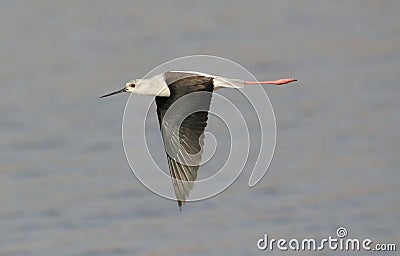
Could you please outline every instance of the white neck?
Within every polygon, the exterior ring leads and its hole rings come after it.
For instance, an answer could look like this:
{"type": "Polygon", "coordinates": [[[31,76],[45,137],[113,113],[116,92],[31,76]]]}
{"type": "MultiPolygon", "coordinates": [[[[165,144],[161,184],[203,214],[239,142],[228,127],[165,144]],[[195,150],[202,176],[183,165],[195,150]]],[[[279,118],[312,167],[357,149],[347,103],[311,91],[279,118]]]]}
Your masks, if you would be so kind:
{"type": "Polygon", "coordinates": [[[170,91],[167,84],[166,85],[164,74],[160,74],[150,78],[138,80],[139,81],[136,85],[133,91],[135,93],[145,95],[151,95],[156,96],[169,97],[170,95],[170,91]]]}

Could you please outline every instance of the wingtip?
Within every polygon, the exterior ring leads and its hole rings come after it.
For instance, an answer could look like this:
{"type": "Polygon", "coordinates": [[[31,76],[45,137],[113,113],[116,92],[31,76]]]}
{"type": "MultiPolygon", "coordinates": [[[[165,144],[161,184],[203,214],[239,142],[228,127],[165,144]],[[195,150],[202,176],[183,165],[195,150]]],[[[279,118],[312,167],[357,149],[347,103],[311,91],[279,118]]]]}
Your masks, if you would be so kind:
{"type": "Polygon", "coordinates": [[[180,212],[182,211],[182,206],[184,202],[180,200],[178,200],[177,199],[178,205],[180,212]]]}

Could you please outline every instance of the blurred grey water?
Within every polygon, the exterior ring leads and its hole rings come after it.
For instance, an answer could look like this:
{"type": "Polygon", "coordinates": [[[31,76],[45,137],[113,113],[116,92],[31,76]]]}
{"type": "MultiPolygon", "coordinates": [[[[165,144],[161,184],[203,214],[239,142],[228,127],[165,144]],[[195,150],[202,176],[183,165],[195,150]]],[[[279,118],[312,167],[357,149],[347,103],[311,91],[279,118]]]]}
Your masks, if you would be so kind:
{"type": "MultiPolygon", "coordinates": [[[[205,1],[198,3],[183,1],[156,2],[110,1],[1,1],[0,6],[1,60],[0,143],[0,255],[264,255],[271,252],[257,250],[256,241],[266,233],[275,238],[324,238],[334,235],[339,226],[345,226],[352,238],[369,238],[376,242],[399,243],[400,239],[400,140],[399,89],[400,47],[400,3],[396,1],[205,1]],[[121,123],[126,95],[100,101],[97,96],[121,87],[128,79],[141,77],[154,67],[168,60],[190,54],[209,54],[229,58],[248,68],[259,80],[293,76],[299,79],[299,86],[267,89],[277,117],[278,139],[275,155],[268,173],[259,185],[251,189],[246,186],[249,173],[244,173],[235,184],[219,196],[196,203],[188,203],[180,213],[175,202],[165,200],[148,191],[132,174],[125,159],[121,138],[121,123]]],[[[302,252],[307,255],[319,252],[302,252]]],[[[145,107],[138,105],[138,112],[145,107]]]]}

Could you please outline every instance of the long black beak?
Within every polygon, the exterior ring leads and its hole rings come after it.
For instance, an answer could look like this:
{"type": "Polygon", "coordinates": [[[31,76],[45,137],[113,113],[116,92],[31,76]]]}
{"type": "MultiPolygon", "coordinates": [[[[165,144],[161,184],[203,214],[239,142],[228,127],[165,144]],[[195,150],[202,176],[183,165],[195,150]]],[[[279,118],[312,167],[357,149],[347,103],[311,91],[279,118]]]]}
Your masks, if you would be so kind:
{"type": "Polygon", "coordinates": [[[110,93],[102,96],[99,98],[102,98],[110,96],[121,93],[126,92],[126,88],[123,88],[123,89],[110,93]]]}

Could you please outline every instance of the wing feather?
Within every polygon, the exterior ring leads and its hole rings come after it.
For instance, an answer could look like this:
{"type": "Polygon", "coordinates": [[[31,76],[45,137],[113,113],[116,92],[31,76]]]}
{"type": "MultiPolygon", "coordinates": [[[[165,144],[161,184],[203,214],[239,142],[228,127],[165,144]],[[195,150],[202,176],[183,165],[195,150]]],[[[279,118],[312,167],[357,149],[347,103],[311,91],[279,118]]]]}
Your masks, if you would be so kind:
{"type": "Polygon", "coordinates": [[[178,204],[180,208],[190,194],[190,192],[193,187],[201,161],[202,148],[204,140],[202,135],[207,125],[208,113],[212,95],[213,87],[213,78],[203,76],[194,74],[190,75],[186,74],[180,78],[174,73],[169,76],[167,71],[165,78],[171,93],[169,97],[156,97],[157,111],[160,128],[164,144],[173,185],[178,204]]]}

